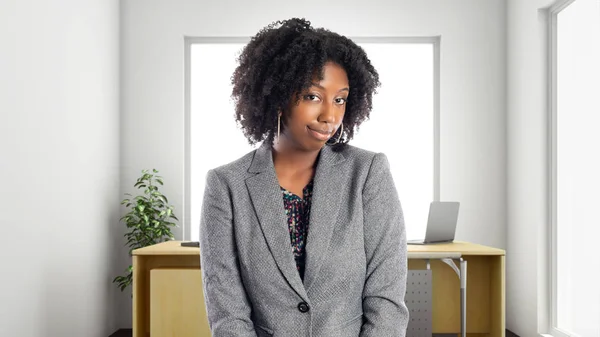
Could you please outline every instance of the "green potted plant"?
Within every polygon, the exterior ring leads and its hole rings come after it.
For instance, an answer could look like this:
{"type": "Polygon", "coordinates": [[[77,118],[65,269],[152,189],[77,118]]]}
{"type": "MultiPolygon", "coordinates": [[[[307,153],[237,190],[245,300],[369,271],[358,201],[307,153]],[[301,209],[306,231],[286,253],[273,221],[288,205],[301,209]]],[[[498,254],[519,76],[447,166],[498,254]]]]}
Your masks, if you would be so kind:
{"type": "MultiPolygon", "coordinates": [[[[166,241],[175,240],[170,227],[179,227],[171,219],[179,221],[173,212],[173,206],[168,204],[168,198],[159,192],[158,184],[163,185],[162,177],[154,174],[159,172],[153,168],[153,173],[149,173],[149,170],[142,170],[142,175],[133,186],[139,189],[144,189],[144,194],[136,196],[132,199],[124,199],[120,204],[131,208],[130,212],[123,216],[120,220],[124,220],[129,231],[124,235],[127,240],[126,246],[129,246],[129,255],[131,258],[133,250],[166,241]]],[[[133,267],[130,265],[125,271],[125,275],[115,277],[113,281],[122,291],[132,283],[133,267]]],[[[131,193],[124,194],[131,197],[131,193]]]]}

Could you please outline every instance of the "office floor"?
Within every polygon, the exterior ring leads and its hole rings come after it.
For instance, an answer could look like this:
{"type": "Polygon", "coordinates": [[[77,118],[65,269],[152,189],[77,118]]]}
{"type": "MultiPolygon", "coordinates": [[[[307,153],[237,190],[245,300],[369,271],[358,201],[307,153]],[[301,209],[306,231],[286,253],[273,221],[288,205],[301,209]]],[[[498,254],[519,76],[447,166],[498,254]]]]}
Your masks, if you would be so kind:
{"type": "MultiPolygon", "coordinates": [[[[132,335],[132,330],[130,329],[122,329],[109,336],[110,337],[131,337],[132,335]]],[[[519,336],[513,333],[508,330],[506,330],[506,337],[519,337],[519,336]]],[[[455,335],[434,335],[434,337],[453,337],[457,335],[455,335]]]]}

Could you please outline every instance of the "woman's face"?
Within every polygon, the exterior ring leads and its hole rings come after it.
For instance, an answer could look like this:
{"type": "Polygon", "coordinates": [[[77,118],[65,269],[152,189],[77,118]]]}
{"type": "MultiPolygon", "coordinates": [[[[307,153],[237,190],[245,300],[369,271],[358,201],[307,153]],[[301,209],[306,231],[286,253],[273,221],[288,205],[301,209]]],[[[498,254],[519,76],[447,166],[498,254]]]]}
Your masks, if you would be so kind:
{"type": "Polygon", "coordinates": [[[301,93],[298,104],[293,100],[288,108],[289,114],[282,116],[282,126],[281,136],[285,142],[298,149],[308,151],[315,151],[321,149],[340,127],[344,116],[349,90],[348,78],[345,70],[336,63],[329,62],[324,65],[324,77],[322,81],[316,82],[306,91],[301,93]]]}

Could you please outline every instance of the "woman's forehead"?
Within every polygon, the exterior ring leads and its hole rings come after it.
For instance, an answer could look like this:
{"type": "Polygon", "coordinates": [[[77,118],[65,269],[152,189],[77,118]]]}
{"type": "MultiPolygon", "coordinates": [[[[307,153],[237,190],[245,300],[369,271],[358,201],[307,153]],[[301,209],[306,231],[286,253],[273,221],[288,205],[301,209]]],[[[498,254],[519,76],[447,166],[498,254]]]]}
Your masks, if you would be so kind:
{"type": "Polygon", "coordinates": [[[348,80],[348,76],[346,71],[343,67],[336,63],[331,62],[327,62],[321,70],[321,74],[324,78],[319,79],[319,73],[315,72],[312,81],[311,85],[319,85],[323,86],[340,84],[341,83],[347,86],[348,80]]]}

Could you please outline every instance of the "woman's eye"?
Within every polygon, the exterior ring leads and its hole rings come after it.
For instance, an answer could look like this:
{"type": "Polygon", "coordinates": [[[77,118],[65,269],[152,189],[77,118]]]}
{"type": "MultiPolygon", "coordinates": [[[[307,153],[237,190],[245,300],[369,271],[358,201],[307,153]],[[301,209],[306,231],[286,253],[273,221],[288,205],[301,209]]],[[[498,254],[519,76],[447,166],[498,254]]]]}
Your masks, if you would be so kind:
{"type": "MultiPolygon", "coordinates": [[[[321,98],[317,95],[312,94],[308,94],[304,96],[304,99],[311,101],[316,101],[320,99],[321,98]]],[[[336,101],[337,104],[342,104],[340,105],[346,104],[347,100],[346,98],[337,98],[336,101]]]]}

